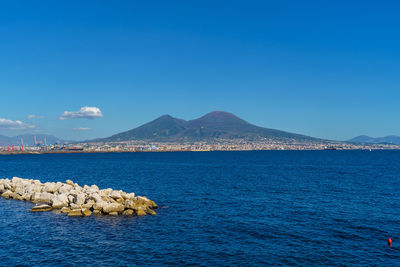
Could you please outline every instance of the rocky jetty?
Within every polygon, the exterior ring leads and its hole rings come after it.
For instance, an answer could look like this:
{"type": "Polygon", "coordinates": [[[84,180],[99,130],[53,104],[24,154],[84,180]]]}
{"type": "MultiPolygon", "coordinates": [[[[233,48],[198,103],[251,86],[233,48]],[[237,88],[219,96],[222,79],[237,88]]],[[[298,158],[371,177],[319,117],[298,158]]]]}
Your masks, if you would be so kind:
{"type": "Polygon", "coordinates": [[[39,180],[25,179],[14,177],[11,179],[0,179],[0,195],[7,199],[13,199],[29,201],[37,204],[30,211],[34,212],[43,211],[56,210],[62,213],[66,213],[70,216],[89,216],[93,214],[104,215],[111,215],[115,216],[120,215],[132,216],[133,215],[142,216],[147,214],[154,215],[157,213],[153,210],[158,208],[155,202],[145,197],[137,196],[133,193],[127,193],[121,190],[105,189],[100,190],[96,185],[89,186],[85,185],[82,187],[68,179],[65,183],[59,182],[56,183],[52,182],[41,183],[39,180]]]}

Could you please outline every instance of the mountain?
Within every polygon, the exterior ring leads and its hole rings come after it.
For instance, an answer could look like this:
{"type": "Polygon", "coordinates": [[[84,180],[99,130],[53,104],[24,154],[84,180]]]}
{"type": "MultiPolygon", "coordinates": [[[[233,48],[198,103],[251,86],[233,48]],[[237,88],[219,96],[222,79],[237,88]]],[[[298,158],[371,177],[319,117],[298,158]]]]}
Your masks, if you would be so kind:
{"type": "Polygon", "coordinates": [[[46,143],[49,144],[55,144],[56,142],[61,143],[69,143],[72,141],[68,141],[60,139],[52,135],[42,134],[22,134],[24,135],[20,135],[11,137],[0,135],[0,146],[11,145],[18,145],[22,137],[24,145],[28,145],[29,146],[34,145],[35,142],[34,139],[36,135],[36,139],[37,143],[41,143],[44,144],[46,138],[46,143]]]}
{"type": "Polygon", "coordinates": [[[348,142],[359,143],[365,143],[384,144],[391,144],[400,145],[400,136],[396,136],[394,135],[390,136],[382,137],[375,138],[364,135],[360,135],[362,136],[358,136],[349,140],[348,141],[348,142]]]}
{"type": "Polygon", "coordinates": [[[166,141],[172,142],[189,141],[209,141],[217,138],[230,139],[234,139],[238,138],[252,140],[264,138],[268,138],[278,140],[283,140],[294,139],[300,141],[320,141],[322,140],[306,136],[277,130],[260,127],[249,123],[233,114],[221,111],[215,111],[197,119],[187,121],[175,118],[169,115],[165,115],[143,125],[128,131],[116,134],[107,138],[94,140],[94,141],[109,142],[135,140],[157,141],[161,142],[166,141]]]}

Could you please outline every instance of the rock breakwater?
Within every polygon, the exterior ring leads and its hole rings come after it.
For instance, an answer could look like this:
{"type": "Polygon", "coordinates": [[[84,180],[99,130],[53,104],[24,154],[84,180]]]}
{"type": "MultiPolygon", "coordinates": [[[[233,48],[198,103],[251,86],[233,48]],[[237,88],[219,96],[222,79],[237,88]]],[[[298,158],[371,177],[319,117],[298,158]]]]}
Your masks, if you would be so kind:
{"type": "Polygon", "coordinates": [[[158,208],[155,202],[143,196],[137,196],[133,193],[127,193],[121,190],[105,189],[100,190],[96,185],[89,186],[85,184],[83,187],[68,179],[65,183],[59,182],[55,183],[51,182],[42,183],[38,180],[26,179],[14,177],[11,179],[0,179],[0,195],[7,199],[13,199],[33,202],[37,204],[30,211],[36,212],[41,211],[57,210],[70,216],[89,216],[93,214],[114,215],[127,215],[125,216],[133,215],[142,216],[147,214],[154,215],[157,213],[153,210],[158,208]]]}

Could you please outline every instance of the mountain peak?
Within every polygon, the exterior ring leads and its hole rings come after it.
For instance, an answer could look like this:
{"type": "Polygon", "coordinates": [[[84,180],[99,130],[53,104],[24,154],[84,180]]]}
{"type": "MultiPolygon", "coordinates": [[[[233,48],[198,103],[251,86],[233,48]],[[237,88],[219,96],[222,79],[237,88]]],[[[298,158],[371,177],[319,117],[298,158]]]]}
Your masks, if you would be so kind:
{"type": "Polygon", "coordinates": [[[234,114],[222,111],[213,111],[197,119],[189,121],[190,124],[194,126],[201,127],[215,127],[220,129],[224,128],[225,130],[229,130],[229,128],[235,128],[240,127],[245,125],[249,125],[250,124],[235,115],[234,114]]]}
{"type": "Polygon", "coordinates": [[[216,118],[221,119],[234,118],[238,118],[237,116],[231,113],[223,111],[215,111],[208,113],[199,119],[206,118],[216,118]]]}
{"type": "Polygon", "coordinates": [[[156,119],[155,118],[155,122],[157,120],[170,120],[175,118],[171,116],[172,115],[166,114],[164,115],[163,115],[159,117],[156,119]]]}

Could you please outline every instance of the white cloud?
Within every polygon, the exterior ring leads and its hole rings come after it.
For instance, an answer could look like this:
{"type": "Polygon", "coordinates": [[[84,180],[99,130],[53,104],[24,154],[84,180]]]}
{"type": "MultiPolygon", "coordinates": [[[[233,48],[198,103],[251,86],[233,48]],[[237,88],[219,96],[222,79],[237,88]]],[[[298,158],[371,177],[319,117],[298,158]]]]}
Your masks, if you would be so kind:
{"type": "Polygon", "coordinates": [[[74,131],[86,131],[91,130],[91,128],[85,127],[80,127],[78,128],[73,128],[74,131]]]}
{"type": "Polygon", "coordinates": [[[29,114],[27,118],[30,119],[42,119],[45,117],[43,116],[37,115],[31,114],[30,116],[29,114]]]}
{"type": "Polygon", "coordinates": [[[2,118],[0,118],[0,129],[15,130],[34,129],[35,127],[35,126],[24,123],[23,122],[18,120],[14,121],[2,118]]]}
{"type": "Polygon", "coordinates": [[[73,118],[81,118],[92,119],[104,117],[100,109],[96,107],[88,107],[86,106],[79,109],[81,110],[78,111],[64,111],[59,118],[59,119],[63,120],[73,118]]]}

